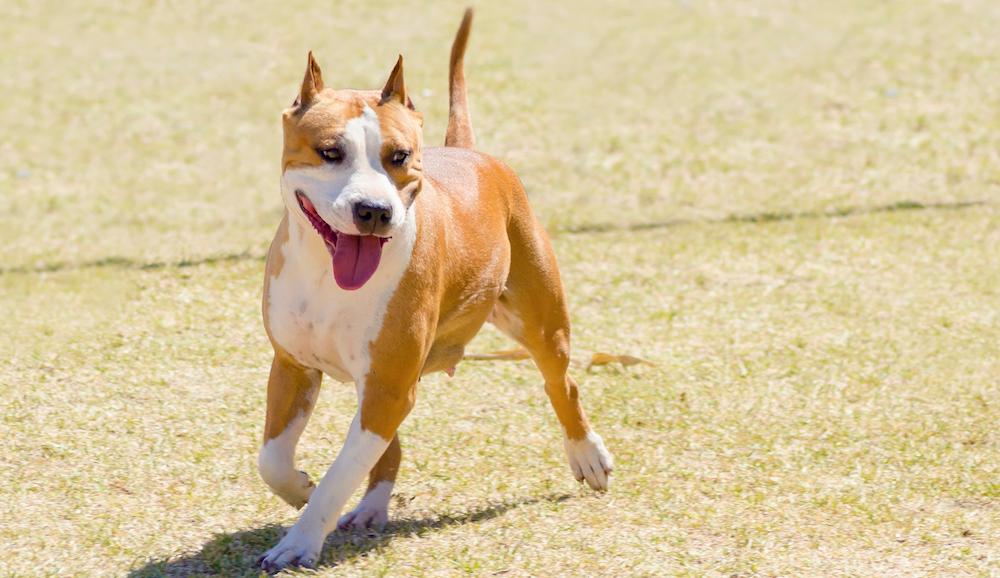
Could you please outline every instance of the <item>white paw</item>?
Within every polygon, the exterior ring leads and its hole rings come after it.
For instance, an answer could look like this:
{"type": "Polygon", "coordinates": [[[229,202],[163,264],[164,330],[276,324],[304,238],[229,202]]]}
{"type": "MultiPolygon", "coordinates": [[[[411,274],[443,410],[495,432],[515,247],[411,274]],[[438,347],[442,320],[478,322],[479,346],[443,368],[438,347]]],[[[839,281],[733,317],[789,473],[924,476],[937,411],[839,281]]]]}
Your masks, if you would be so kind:
{"type": "Polygon", "coordinates": [[[296,509],[300,509],[306,505],[315,485],[304,471],[294,471],[290,478],[285,480],[283,484],[272,486],[272,490],[284,501],[296,509]]]}
{"type": "Polygon", "coordinates": [[[289,448],[281,445],[281,436],[265,443],[258,456],[258,470],[261,477],[276,495],[297,509],[301,509],[308,501],[314,486],[308,475],[304,472],[294,469],[289,448]]]}
{"type": "Polygon", "coordinates": [[[380,531],[385,527],[388,521],[388,506],[390,499],[393,482],[384,481],[379,483],[366,494],[354,510],[341,517],[337,526],[339,530],[357,530],[372,529],[380,531]]]}
{"type": "Polygon", "coordinates": [[[288,532],[277,544],[258,559],[257,563],[265,571],[273,573],[292,566],[315,568],[323,543],[322,533],[309,532],[301,530],[299,525],[295,525],[288,532]]]}
{"type": "Polygon", "coordinates": [[[592,489],[602,491],[607,490],[610,483],[610,475],[613,469],[613,458],[606,448],[600,436],[591,430],[585,438],[577,440],[563,439],[570,467],[577,481],[586,481],[592,489]]]}
{"type": "Polygon", "coordinates": [[[370,528],[379,531],[383,530],[388,521],[388,513],[387,508],[383,508],[365,507],[362,503],[359,506],[350,512],[341,517],[338,523],[338,529],[343,531],[350,530],[362,530],[370,528]]]}

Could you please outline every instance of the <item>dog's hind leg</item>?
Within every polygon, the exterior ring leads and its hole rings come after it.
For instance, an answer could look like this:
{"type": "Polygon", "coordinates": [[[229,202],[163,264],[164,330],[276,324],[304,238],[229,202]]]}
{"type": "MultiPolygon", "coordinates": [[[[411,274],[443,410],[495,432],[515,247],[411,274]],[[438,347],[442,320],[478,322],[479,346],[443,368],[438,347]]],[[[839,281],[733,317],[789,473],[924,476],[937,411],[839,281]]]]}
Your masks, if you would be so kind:
{"type": "Polygon", "coordinates": [[[581,481],[585,480],[594,490],[607,490],[613,465],[611,456],[600,437],[590,426],[580,401],[578,385],[567,373],[570,356],[570,324],[560,277],[554,254],[547,238],[525,204],[521,211],[514,211],[508,231],[511,242],[511,266],[506,285],[490,317],[491,322],[527,349],[544,378],[546,392],[565,434],[564,443],[570,467],[575,477],[581,481]]]}
{"type": "Polygon", "coordinates": [[[397,432],[393,438],[386,450],[369,474],[369,482],[364,496],[355,509],[341,517],[337,525],[340,530],[373,528],[377,530],[382,530],[388,522],[388,508],[392,490],[398,471],[401,459],[401,448],[397,432]]]}
{"type": "Polygon", "coordinates": [[[275,353],[268,384],[266,418],[264,433],[264,441],[259,454],[258,465],[259,473],[275,494],[294,507],[301,508],[306,504],[314,486],[306,473],[295,469],[294,456],[297,443],[313,409],[318,393],[322,375],[318,370],[304,368],[281,352],[275,353]]]}

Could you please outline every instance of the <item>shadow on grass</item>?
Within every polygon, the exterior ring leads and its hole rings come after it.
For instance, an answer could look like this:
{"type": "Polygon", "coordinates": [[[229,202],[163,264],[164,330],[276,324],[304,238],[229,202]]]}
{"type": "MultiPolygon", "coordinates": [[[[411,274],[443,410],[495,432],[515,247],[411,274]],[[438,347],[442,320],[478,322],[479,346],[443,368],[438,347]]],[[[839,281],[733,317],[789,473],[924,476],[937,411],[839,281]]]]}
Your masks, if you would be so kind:
{"type": "Polygon", "coordinates": [[[824,211],[807,211],[769,212],[735,215],[714,219],[677,219],[664,221],[629,223],[625,224],[603,223],[586,224],[557,230],[556,234],[580,234],[631,231],[655,230],[695,224],[768,223],[798,220],[839,218],[864,215],[908,211],[926,211],[959,210],[990,205],[985,201],[972,201],[929,203],[923,203],[912,201],[900,201],[895,203],[866,207],[847,207],[824,211]]]}
{"type": "Polygon", "coordinates": [[[76,263],[64,262],[57,262],[9,267],[0,267],[0,275],[36,273],[49,273],[100,268],[107,268],[146,271],[165,269],[184,268],[221,263],[248,261],[263,261],[267,255],[261,254],[255,254],[249,251],[236,252],[206,256],[200,258],[184,259],[173,261],[142,261],[119,256],[114,256],[76,263]]]}
{"type": "MultiPolygon", "coordinates": [[[[281,525],[269,524],[258,528],[217,535],[203,545],[199,552],[184,556],[150,561],[130,572],[128,578],[146,578],[164,576],[258,576],[264,573],[256,567],[256,559],[269,548],[276,544],[283,532],[281,525]]],[[[496,518],[515,508],[540,503],[558,503],[569,499],[571,494],[550,494],[545,496],[516,499],[489,505],[467,513],[419,519],[404,519],[391,522],[382,533],[358,533],[334,531],[327,537],[318,568],[329,567],[378,551],[395,538],[401,536],[420,536],[452,526],[476,523],[496,518]]]]}
{"type": "MultiPolygon", "coordinates": [[[[766,223],[807,219],[839,218],[862,215],[906,211],[926,211],[957,210],[994,205],[985,201],[974,201],[927,203],[901,201],[896,203],[867,207],[848,207],[825,211],[783,212],[768,212],[728,216],[716,219],[679,219],[660,221],[617,224],[613,223],[595,223],[551,230],[553,236],[655,230],[702,223],[715,224],[748,223],[766,223]]],[[[249,261],[263,261],[267,255],[246,251],[172,261],[155,261],[149,262],[118,256],[114,256],[76,263],[66,262],[57,262],[5,267],[0,266],[0,275],[49,273],[97,268],[108,268],[143,271],[192,267],[222,263],[249,261]]]]}

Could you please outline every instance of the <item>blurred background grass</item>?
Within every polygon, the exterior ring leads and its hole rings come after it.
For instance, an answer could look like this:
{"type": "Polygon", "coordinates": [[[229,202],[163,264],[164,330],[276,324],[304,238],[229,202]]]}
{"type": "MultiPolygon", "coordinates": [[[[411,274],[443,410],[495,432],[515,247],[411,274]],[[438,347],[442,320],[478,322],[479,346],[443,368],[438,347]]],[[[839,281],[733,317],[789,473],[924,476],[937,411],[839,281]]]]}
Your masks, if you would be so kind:
{"type": "MultiPolygon", "coordinates": [[[[921,203],[967,201],[996,196],[1000,187],[1000,108],[998,4],[991,2],[709,2],[656,0],[616,5],[597,1],[542,3],[518,1],[481,5],[469,55],[470,96],[481,148],[503,157],[519,171],[543,220],[553,229],[888,205],[904,201],[921,203]]],[[[0,125],[0,262],[6,267],[85,262],[116,257],[147,262],[264,251],[280,209],[277,187],[281,111],[294,97],[308,48],[315,51],[332,86],[380,87],[399,51],[407,58],[407,81],[426,116],[427,143],[441,143],[446,119],[446,58],[462,2],[346,2],[59,2],[7,0],[0,9],[0,125]]]]}
{"type": "MultiPolygon", "coordinates": [[[[577,363],[594,350],[633,354],[656,362],[656,367],[574,369],[593,421],[617,457],[616,486],[604,497],[579,490],[565,467],[557,427],[531,363],[463,363],[454,379],[428,375],[402,432],[405,456],[388,536],[332,536],[325,552],[323,575],[992,576],[1000,572],[1000,357],[1000,212],[1000,5],[991,1],[751,1],[514,2],[479,4],[466,66],[479,145],[515,167],[555,241],[572,311],[577,363]]],[[[270,494],[255,472],[270,351],[259,316],[262,258],[279,218],[280,112],[295,96],[308,48],[315,51],[330,85],[379,88],[399,52],[406,56],[408,85],[426,118],[426,142],[443,141],[447,54],[464,2],[64,2],[5,0],[0,10],[0,370],[0,575],[255,575],[253,561],[297,515],[270,494]]],[[[303,442],[300,465],[316,477],[329,465],[354,411],[354,392],[328,382],[303,442]]],[[[510,345],[488,327],[470,349],[487,352],[510,345]]]]}

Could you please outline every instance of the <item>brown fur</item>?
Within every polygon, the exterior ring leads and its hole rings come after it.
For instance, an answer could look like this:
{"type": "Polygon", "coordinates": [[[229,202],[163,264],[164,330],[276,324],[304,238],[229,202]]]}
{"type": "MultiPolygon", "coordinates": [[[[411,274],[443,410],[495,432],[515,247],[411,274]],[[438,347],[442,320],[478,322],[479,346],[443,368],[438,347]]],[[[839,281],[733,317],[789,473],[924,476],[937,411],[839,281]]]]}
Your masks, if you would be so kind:
{"type": "Polygon", "coordinates": [[[393,438],[386,450],[369,474],[369,481],[366,489],[366,493],[372,491],[378,483],[383,481],[394,482],[397,476],[401,461],[401,445],[397,434],[393,438]]]}
{"type": "Polygon", "coordinates": [[[468,106],[464,69],[464,57],[474,12],[469,8],[465,12],[451,50],[449,69],[449,118],[446,135],[445,146],[471,149],[475,147],[475,139],[468,106]]]}
{"type": "MultiPolygon", "coordinates": [[[[422,116],[411,109],[403,78],[401,56],[382,91],[325,90],[320,70],[311,54],[298,100],[283,116],[285,139],[282,167],[313,166],[324,162],[315,150],[335,142],[348,121],[360,115],[366,103],[378,114],[383,140],[383,167],[395,183],[405,207],[416,202],[417,235],[409,266],[389,301],[381,330],[370,346],[370,371],[365,377],[360,415],[362,428],[392,442],[370,474],[369,491],[380,481],[395,479],[402,453],[396,431],[415,403],[417,382],[422,374],[451,368],[461,360],[466,345],[489,318],[528,349],[544,378],[546,392],[568,439],[582,440],[589,430],[576,383],[567,374],[570,346],[569,320],[555,257],[545,233],[534,217],[519,179],[504,163],[471,149],[475,144],[466,101],[463,58],[471,21],[471,10],[465,16],[453,47],[450,67],[451,109],[445,148],[422,149],[422,116]],[[399,147],[413,150],[407,167],[394,167],[388,160],[399,147]]],[[[319,385],[318,370],[301,367],[275,344],[275,358],[269,383],[265,441],[278,435],[295,415],[312,410],[304,393],[319,385]]],[[[288,238],[288,217],[286,213],[268,255],[266,279],[279,273],[283,264],[282,247],[288,238]]],[[[265,326],[268,284],[265,280],[265,326]]]]}
{"type": "Polygon", "coordinates": [[[289,215],[286,210],[281,221],[267,253],[265,268],[266,272],[262,297],[262,310],[265,329],[273,346],[277,348],[277,344],[272,337],[270,331],[268,299],[271,278],[280,275],[284,265],[285,258],[282,250],[289,237],[288,228],[289,215]]]}
{"type": "Polygon", "coordinates": [[[432,188],[418,199],[419,233],[410,267],[390,303],[381,332],[372,346],[372,370],[366,381],[374,396],[369,397],[367,387],[361,425],[388,439],[414,402],[416,380],[421,374],[451,367],[460,360],[465,344],[477,333],[498,302],[523,322],[524,331],[514,337],[529,350],[545,379],[547,394],[570,439],[582,439],[589,429],[575,382],[567,376],[570,332],[569,321],[554,253],[532,212],[518,178],[505,164],[480,153],[447,148],[425,150],[425,171],[432,188]],[[495,265],[496,261],[509,266],[509,271],[495,265]]]}
{"type": "Polygon", "coordinates": [[[289,356],[281,352],[277,352],[273,360],[268,384],[267,407],[264,435],[264,442],[280,435],[291,421],[300,415],[308,416],[313,408],[313,402],[323,374],[317,370],[302,367],[289,356]]]}

